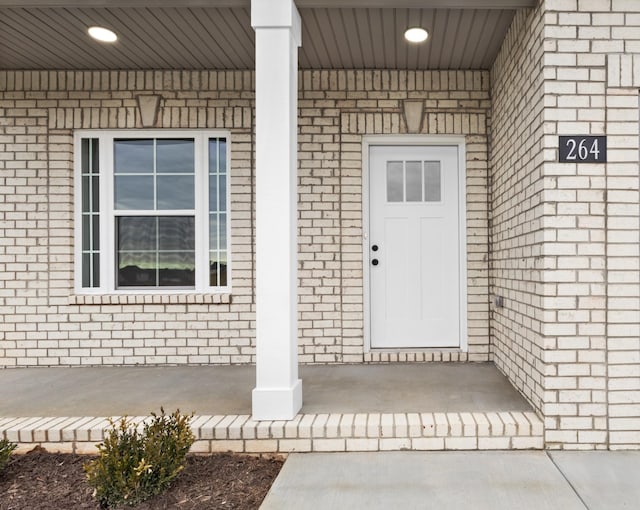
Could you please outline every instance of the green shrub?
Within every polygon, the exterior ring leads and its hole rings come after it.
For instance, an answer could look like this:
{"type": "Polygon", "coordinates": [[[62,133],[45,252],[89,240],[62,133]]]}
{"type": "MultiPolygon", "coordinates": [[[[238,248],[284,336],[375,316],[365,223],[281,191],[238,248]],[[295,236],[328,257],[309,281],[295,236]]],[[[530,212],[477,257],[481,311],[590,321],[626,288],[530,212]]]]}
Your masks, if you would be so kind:
{"type": "Polygon", "coordinates": [[[195,438],[189,426],[192,416],[184,416],[177,411],[167,416],[162,408],[160,416],[152,412],[152,419],[146,423],[141,431],[125,417],[117,423],[111,422],[112,428],[108,432],[104,442],[98,445],[99,454],[98,458],[84,465],[88,482],[94,489],[94,495],[103,509],[125,504],[132,506],[164,491],[184,467],[185,458],[195,438]]]}
{"type": "Polygon", "coordinates": [[[16,449],[17,445],[14,443],[12,443],[5,439],[0,439],[0,472],[7,466],[12,453],[16,449]]]}

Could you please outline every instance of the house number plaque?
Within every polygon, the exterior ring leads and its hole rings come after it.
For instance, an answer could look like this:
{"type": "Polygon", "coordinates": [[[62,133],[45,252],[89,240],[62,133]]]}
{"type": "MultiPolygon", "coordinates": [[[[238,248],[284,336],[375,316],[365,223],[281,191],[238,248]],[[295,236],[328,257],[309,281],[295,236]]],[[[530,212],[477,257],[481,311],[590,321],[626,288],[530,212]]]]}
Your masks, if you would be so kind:
{"type": "Polygon", "coordinates": [[[606,136],[579,136],[559,136],[559,162],[578,163],[602,163],[607,161],[607,141],[606,136]]]}

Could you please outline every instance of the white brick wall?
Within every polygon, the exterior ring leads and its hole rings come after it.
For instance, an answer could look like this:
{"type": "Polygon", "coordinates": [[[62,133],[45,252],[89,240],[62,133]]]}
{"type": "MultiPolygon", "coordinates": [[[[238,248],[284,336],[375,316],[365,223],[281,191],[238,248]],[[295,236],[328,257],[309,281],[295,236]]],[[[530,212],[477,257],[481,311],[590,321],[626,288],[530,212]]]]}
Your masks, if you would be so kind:
{"type": "Polygon", "coordinates": [[[253,361],[253,314],[252,123],[252,75],[248,72],[225,73],[191,72],[50,72],[0,72],[0,103],[2,130],[0,225],[3,240],[0,249],[0,315],[0,366],[114,364],[246,363],[253,361]],[[162,112],[157,127],[186,128],[224,128],[231,131],[232,153],[231,203],[234,264],[233,296],[75,296],[73,289],[73,128],[140,128],[136,97],[138,93],[162,94],[162,112]]]}
{"type": "Polygon", "coordinates": [[[606,164],[557,164],[558,135],[583,134],[604,135],[605,52],[611,50],[604,38],[610,37],[609,27],[592,22],[591,15],[578,5],[579,12],[566,12],[568,8],[550,3],[545,18],[546,51],[543,61],[545,72],[545,132],[553,136],[545,137],[544,194],[546,215],[543,220],[545,235],[543,251],[545,257],[543,305],[545,312],[543,332],[548,350],[544,352],[546,397],[545,408],[546,440],[549,447],[583,447],[600,448],[606,445],[606,287],[606,219],[605,212],[606,164]],[[572,47],[574,40],[587,43],[572,47]]]}
{"type": "Polygon", "coordinates": [[[558,228],[545,221],[546,239],[545,254],[550,255],[545,275],[548,290],[555,288],[556,298],[544,298],[543,305],[549,318],[547,341],[556,346],[557,352],[547,352],[547,402],[560,412],[547,411],[547,443],[567,448],[640,447],[640,322],[639,227],[640,205],[638,170],[639,131],[638,86],[638,44],[640,40],[640,2],[616,1],[578,1],[576,6],[548,1],[545,19],[545,38],[548,51],[561,48],[566,58],[576,60],[573,65],[545,60],[546,82],[561,84],[565,89],[561,95],[547,97],[545,114],[545,133],[608,135],[608,164],[556,164],[557,137],[547,137],[545,145],[545,181],[554,185],[545,187],[556,201],[556,218],[564,224],[558,228]],[[563,298],[576,300],[561,307],[553,299],[563,298]],[[569,25],[574,30],[557,33],[558,28],[569,25]],[[574,255],[568,260],[563,253],[574,255]]]}
{"type": "Polygon", "coordinates": [[[301,303],[300,326],[301,362],[323,362],[460,361],[488,360],[487,200],[487,115],[489,107],[488,74],[480,72],[326,71],[304,71],[301,76],[300,109],[300,215],[301,303]],[[422,134],[467,135],[467,241],[469,354],[454,352],[364,353],[362,234],[362,135],[407,133],[402,113],[404,99],[425,101],[425,113],[422,134]]]}
{"type": "Polygon", "coordinates": [[[493,188],[492,249],[494,292],[507,294],[506,308],[493,311],[492,335],[496,362],[544,415],[547,448],[640,448],[640,320],[639,229],[640,203],[638,173],[639,126],[637,52],[640,40],[640,3],[590,0],[545,0],[536,10],[519,12],[492,73],[494,110],[492,137],[493,188]],[[558,134],[608,135],[608,164],[559,164],[558,159],[558,134]],[[500,184],[506,175],[516,186],[503,189],[500,184]],[[538,203],[520,205],[530,194],[538,203]],[[526,130],[532,121],[537,130],[532,134],[526,130]],[[520,150],[523,134],[530,144],[520,150]]]}
{"type": "Polygon", "coordinates": [[[640,151],[640,105],[638,89],[640,85],[640,77],[628,88],[611,87],[607,89],[607,128],[609,149],[607,172],[607,327],[608,424],[610,448],[640,448],[640,174],[638,168],[638,155],[640,151]]]}
{"type": "Polygon", "coordinates": [[[542,326],[544,312],[541,301],[543,260],[542,255],[542,218],[545,213],[542,194],[544,182],[541,153],[544,135],[542,127],[543,85],[542,60],[543,51],[541,9],[533,11],[518,11],[492,70],[491,166],[492,170],[491,193],[492,210],[491,223],[491,295],[504,298],[504,308],[492,307],[491,323],[492,355],[497,366],[528,399],[538,411],[542,411],[545,396],[543,382],[545,373],[541,355],[545,347],[542,326]]]}
{"type": "MultiPolygon", "coordinates": [[[[220,364],[249,363],[254,360],[253,147],[253,76],[251,72],[127,72],[0,72],[1,151],[0,252],[0,366],[111,364],[220,364]],[[159,94],[162,98],[157,128],[221,128],[231,131],[232,154],[231,183],[233,290],[232,296],[76,296],[73,292],[73,129],[141,128],[136,98],[137,94],[159,94]]],[[[490,106],[487,72],[304,71],[300,80],[300,244],[300,361],[318,363],[378,361],[488,360],[487,219],[487,113],[490,106]],[[365,355],[363,338],[362,197],[361,138],[367,134],[399,134],[407,132],[402,115],[403,99],[425,101],[424,134],[466,134],[467,150],[469,353],[429,352],[365,355]]]]}

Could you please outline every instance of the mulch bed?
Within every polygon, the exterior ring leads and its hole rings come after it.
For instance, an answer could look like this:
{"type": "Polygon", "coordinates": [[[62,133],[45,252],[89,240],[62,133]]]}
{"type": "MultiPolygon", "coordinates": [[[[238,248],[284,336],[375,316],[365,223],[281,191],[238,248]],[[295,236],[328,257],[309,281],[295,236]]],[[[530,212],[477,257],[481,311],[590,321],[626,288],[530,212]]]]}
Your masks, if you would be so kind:
{"type": "MultiPolygon", "coordinates": [[[[174,482],[168,491],[133,508],[138,510],[175,509],[201,510],[210,509],[225,509],[248,510],[259,507],[280,470],[284,461],[280,458],[247,456],[231,454],[216,454],[204,456],[188,455],[185,469],[174,482]]],[[[100,507],[92,496],[92,489],[86,482],[82,465],[93,457],[84,455],[56,454],[39,450],[23,455],[13,455],[9,465],[0,474],[0,510],[80,510],[87,509],[96,510],[100,507]]]]}

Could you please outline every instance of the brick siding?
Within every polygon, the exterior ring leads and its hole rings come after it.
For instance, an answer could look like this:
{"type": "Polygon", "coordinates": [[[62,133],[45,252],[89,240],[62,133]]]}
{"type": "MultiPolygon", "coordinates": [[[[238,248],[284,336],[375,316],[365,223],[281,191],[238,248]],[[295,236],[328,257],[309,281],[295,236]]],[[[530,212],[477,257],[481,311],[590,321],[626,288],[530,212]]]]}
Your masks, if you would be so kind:
{"type": "Polygon", "coordinates": [[[627,1],[547,0],[533,10],[518,13],[492,72],[493,119],[492,124],[492,292],[505,295],[505,309],[492,309],[492,341],[496,363],[544,416],[547,448],[640,448],[640,322],[639,227],[640,205],[638,170],[639,129],[638,92],[640,85],[640,3],[627,1]],[[607,164],[558,163],[558,135],[581,135],[608,136],[608,160],[607,164]]]}
{"type": "Polygon", "coordinates": [[[541,359],[545,348],[542,327],[544,312],[541,301],[542,283],[542,218],[544,214],[543,192],[543,162],[541,156],[543,137],[542,125],[543,89],[542,62],[543,49],[541,11],[522,11],[517,13],[492,70],[491,171],[491,290],[493,298],[503,298],[504,307],[492,306],[491,317],[492,356],[496,365],[528,399],[538,411],[542,412],[544,398],[544,369],[541,359]]]}
{"type": "MultiPolygon", "coordinates": [[[[116,71],[110,72],[0,71],[1,171],[0,316],[0,366],[118,365],[123,364],[234,364],[254,362],[254,277],[253,72],[206,72],[116,71]],[[221,128],[231,132],[231,190],[233,295],[75,295],[73,288],[73,133],[75,129],[126,129],[142,127],[136,97],[140,94],[160,94],[161,109],[156,128],[221,128]]],[[[489,358],[487,264],[487,116],[490,105],[487,72],[305,71],[301,72],[299,135],[299,288],[300,362],[319,363],[413,360],[485,360],[489,358]],[[466,135],[467,149],[469,353],[428,351],[397,355],[365,353],[363,314],[362,215],[362,135],[407,133],[401,109],[406,98],[425,101],[424,134],[466,135]]]]}

